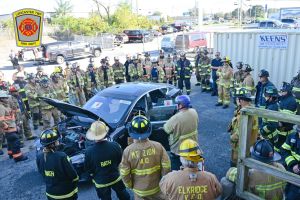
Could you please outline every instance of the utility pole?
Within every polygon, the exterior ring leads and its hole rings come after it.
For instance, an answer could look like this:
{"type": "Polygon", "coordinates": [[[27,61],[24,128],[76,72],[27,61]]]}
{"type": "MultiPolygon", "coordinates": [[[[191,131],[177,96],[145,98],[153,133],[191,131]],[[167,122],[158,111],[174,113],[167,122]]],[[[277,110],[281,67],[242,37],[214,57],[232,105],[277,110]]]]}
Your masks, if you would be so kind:
{"type": "Polygon", "coordinates": [[[136,13],[138,16],[138,10],[139,12],[138,5],[138,0],[136,0],[136,13]]]}
{"type": "Polygon", "coordinates": [[[198,0],[198,25],[199,31],[202,27],[203,25],[203,6],[202,8],[203,4],[201,6],[201,1],[203,0],[198,0]]]}
{"type": "Polygon", "coordinates": [[[242,8],[243,0],[240,0],[239,11],[239,28],[243,27],[242,26],[242,8]]]}

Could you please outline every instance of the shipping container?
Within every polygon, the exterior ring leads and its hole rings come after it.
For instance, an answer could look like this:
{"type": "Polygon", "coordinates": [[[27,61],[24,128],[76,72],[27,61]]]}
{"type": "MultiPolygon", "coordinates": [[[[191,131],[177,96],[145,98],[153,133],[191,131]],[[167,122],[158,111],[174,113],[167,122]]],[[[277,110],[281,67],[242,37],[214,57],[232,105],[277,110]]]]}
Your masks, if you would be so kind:
{"type": "Polygon", "coordinates": [[[235,67],[237,62],[241,61],[250,65],[254,70],[252,74],[257,84],[258,79],[258,74],[261,69],[265,69],[269,71],[270,75],[270,80],[278,87],[280,87],[283,81],[290,82],[300,69],[300,31],[292,30],[279,30],[277,29],[273,30],[241,30],[221,32],[214,32],[214,52],[220,51],[222,57],[229,56],[235,67]]]}

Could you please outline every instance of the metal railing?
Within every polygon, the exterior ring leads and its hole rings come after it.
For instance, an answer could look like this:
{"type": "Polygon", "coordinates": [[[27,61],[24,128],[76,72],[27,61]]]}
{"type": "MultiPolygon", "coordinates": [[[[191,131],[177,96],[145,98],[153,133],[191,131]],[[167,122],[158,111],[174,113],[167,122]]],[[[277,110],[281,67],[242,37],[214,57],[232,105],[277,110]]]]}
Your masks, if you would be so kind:
{"type": "Polygon", "coordinates": [[[238,163],[237,167],[238,169],[238,173],[236,189],[237,195],[242,198],[247,199],[261,200],[261,198],[247,191],[246,192],[248,175],[249,168],[258,170],[264,173],[269,174],[277,178],[293,184],[299,186],[300,186],[300,176],[287,171],[282,170],[269,165],[251,158],[249,158],[250,152],[250,145],[249,143],[250,139],[250,135],[252,127],[252,117],[259,117],[278,120],[278,121],[291,123],[300,125],[300,116],[287,114],[263,109],[248,107],[250,108],[243,108],[241,111],[241,120],[239,145],[240,147],[238,163]]]}

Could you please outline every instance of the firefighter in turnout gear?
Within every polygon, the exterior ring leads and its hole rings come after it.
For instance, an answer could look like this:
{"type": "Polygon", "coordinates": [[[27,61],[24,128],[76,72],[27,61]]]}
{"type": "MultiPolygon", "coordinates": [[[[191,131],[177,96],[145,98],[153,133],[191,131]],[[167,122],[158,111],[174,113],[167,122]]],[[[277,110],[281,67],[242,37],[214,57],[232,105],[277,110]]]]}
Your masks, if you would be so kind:
{"type": "MultiPolygon", "coordinates": [[[[241,109],[247,107],[252,106],[251,103],[251,93],[245,88],[237,88],[236,90],[235,88],[234,96],[237,102],[236,103],[238,106],[238,108],[235,115],[231,121],[229,126],[228,128],[228,132],[230,132],[231,155],[231,159],[230,163],[232,167],[236,166],[238,157],[239,146],[240,128],[240,123],[241,125],[240,119],[241,109]]],[[[254,116],[248,121],[250,121],[252,129],[251,128],[250,141],[249,143],[252,147],[256,141],[258,134],[258,118],[254,116]]]]}
{"type": "Polygon", "coordinates": [[[126,189],[125,185],[122,181],[118,168],[122,158],[122,150],[119,144],[115,142],[111,142],[106,139],[106,136],[109,130],[109,129],[104,123],[100,121],[95,121],[91,126],[86,135],[87,139],[95,142],[95,144],[87,149],[85,155],[85,160],[84,164],[85,170],[90,174],[92,174],[93,180],[99,199],[111,200],[111,188],[116,192],[117,196],[120,200],[130,200],[130,196],[126,189]],[[95,152],[107,152],[100,154],[95,154],[95,152]]]}
{"type": "Polygon", "coordinates": [[[138,81],[140,81],[143,75],[143,68],[141,64],[137,62],[139,61],[138,60],[137,57],[133,56],[132,61],[133,59],[133,63],[130,63],[129,66],[129,74],[131,82],[138,81]]]}
{"type": "MultiPolygon", "coordinates": [[[[300,175],[300,164],[299,160],[300,154],[300,125],[297,125],[295,130],[292,134],[288,135],[286,140],[284,144],[282,145],[281,149],[281,153],[284,158],[285,162],[287,166],[287,170],[298,175],[300,175]]],[[[287,200],[291,200],[298,199],[300,195],[300,187],[289,183],[288,182],[285,191],[285,199],[287,200]]]]}
{"type": "MultiPolygon", "coordinates": [[[[266,139],[270,140],[270,141],[274,147],[275,151],[279,152],[280,151],[280,147],[278,143],[278,132],[279,124],[277,120],[264,118],[262,120],[262,125],[260,128],[260,135],[264,137],[266,139]]],[[[265,103],[266,103],[265,108],[266,109],[268,110],[279,111],[278,102],[278,92],[275,86],[267,86],[265,89],[264,93],[265,103]]]]}
{"type": "Polygon", "coordinates": [[[164,51],[161,49],[159,52],[158,65],[160,66],[164,66],[165,62],[165,58],[164,51]]]}
{"type": "Polygon", "coordinates": [[[143,68],[143,79],[145,82],[149,82],[151,79],[151,77],[152,63],[150,59],[150,54],[147,52],[146,51],[145,58],[142,64],[143,68]]]}
{"type": "Polygon", "coordinates": [[[249,66],[251,65],[245,64],[244,78],[242,83],[242,87],[245,87],[249,92],[250,90],[252,96],[253,95],[255,94],[255,87],[254,80],[251,74],[252,68],[249,66]]]}
{"type": "Polygon", "coordinates": [[[199,169],[199,163],[203,164],[204,160],[202,156],[202,151],[196,141],[190,139],[186,139],[180,144],[179,151],[180,160],[182,164],[182,169],[178,171],[174,171],[164,176],[160,182],[160,188],[166,199],[183,200],[190,199],[188,200],[196,199],[215,200],[221,193],[222,189],[220,184],[215,175],[209,172],[203,171],[203,169],[199,169]]]}
{"type": "Polygon", "coordinates": [[[189,96],[185,95],[180,96],[176,97],[175,102],[178,108],[178,113],[171,117],[164,125],[164,131],[169,135],[169,140],[171,155],[170,155],[172,170],[179,170],[181,165],[179,155],[178,157],[179,144],[185,139],[192,139],[197,142],[198,140],[198,115],[195,109],[190,108],[191,104],[189,96]]]}
{"type": "MultiPolygon", "coordinates": [[[[40,106],[42,114],[43,124],[43,128],[44,130],[50,128],[51,122],[51,118],[53,117],[55,126],[60,120],[60,119],[58,111],[52,106],[47,103],[41,99],[40,100],[40,106]]],[[[57,95],[54,90],[50,84],[49,79],[47,76],[42,76],[40,80],[40,89],[38,92],[38,97],[54,98],[55,100],[57,97],[57,95]]]]}
{"type": "Polygon", "coordinates": [[[39,84],[37,84],[35,75],[33,73],[29,73],[27,76],[28,83],[25,87],[26,95],[27,96],[31,114],[32,117],[32,121],[34,130],[37,130],[39,125],[39,107],[38,92],[40,89],[40,88],[39,84]]]}
{"type": "Polygon", "coordinates": [[[195,71],[197,82],[195,85],[196,86],[200,86],[201,84],[200,69],[200,62],[202,58],[202,53],[199,47],[196,52],[195,61],[195,67],[196,71],[195,71]]]}
{"type": "Polygon", "coordinates": [[[293,87],[292,92],[296,99],[297,105],[297,113],[295,114],[300,115],[300,70],[297,75],[298,76],[296,76],[292,79],[291,84],[293,87]]]}
{"type": "Polygon", "coordinates": [[[243,62],[237,62],[236,67],[239,70],[235,72],[234,73],[232,78],[231,87],[231,88],[236,89],[241,87],[244,79],[245,73],[245,72],[243,68],[244,65],[243,62]]]}
{"type": "Polygon", "coordinates": [[[156,82],[157,84],[157,82],[162,83],[164,80],[164,71],[161,66],[158,66],[158,62],[154,57],[152,60],[151,76],[151,80],[152,82],[156,82]]]}
{"type": "Polygon", "coordinates": [[[65,92],[66,91],[66,87],[63,80],[62,80],[60,75],[57,73],[53,73],[51,76],[52,82],[51,86],[52,86],[56,94],[56,99],[57,99],[61,101],[67,102],[68,100],[67,96],[65,92]]]}
{"type": "Polygon", "coordinates": [[[223,67],[220,67],[217,72],[218,78],[219,76],[218,83],[218,104],[217,102],[216,106],[223,106],[224,109],[229,107],[230,101],[230,88],[231,80],[233,75],[233,71],[231,67],[230,66],[230,59],[227,57],[226,56],[223,60],[223,67]]]}
{"type": "MultiPolygon", "coordinates": [[[[286,183],[280,179],[256,169],[250,169],[247,175],[248,179],[247,184],[245,190],[258,196],[262,199],[270,200],[283,199],[284,194],[284,190],[286,183]]],[[[269,140],[262,139],[262,140],[257,141],[254,145],[250,150],[251,154],[251,158],[272,166],[281,170],[285,170],[282,164],[278,162],[282,157],[276,152],[274,152],[273,146],[269,140]]],[[[236,199],[235,192],[236,191],[235,186],[237,178],[239,174],[238,173],[237,168],[233,167],[227,171],[226,176],[221,179],[222,189],[223,187],[222,199],[236,199]]]]}
{"type": "MultiPolygon", "coordinates": [[[[297,103],[294,96],[292,94],[292,88],[291,84],[287,83],[288,82],[283,82],[283,84],[280,90],[279,103],[279,110],[280,112],[292,115],[295,115],[296,113],[297,107],[297,103]]],[[[278,145],[280,148],[285,141],[286,141],[286,137],[291,134],[294,130],[293,129],[293,124],[292,124],[285,122],[279,122],[279,124],[278,131],[279,129],[278,136],[278,145]]]]}
{"type": "Polygon", "coordinates": [[[185,86],[187,95],[189,95],[191,91],[191,81],[190,81],[192,73],[192,67],[190,62],[186,57],[184,52],[181,52],[180,55],[180,60],[178,60],[177,65],[175,71],[176,76],[178,83],[178,88],[183,91],[183,87],[185,86]]]}
{"type": "Polygon", "coordinates": [[[77,194],[78,190],[77,183],[79,178],[73,166],[69,157],[65,153],[61,151],[57,151],[59,144],[59,133],[54,130],[48,129],[41,132],[40,142],[43,147],[43,152],[38,155],[36,160],[39,173],[42,175],[46,184],[46,195],[48,200],[58,200],[56,199],[65,200],[77,200],[77,194]]]}
{"type": "Polygon", "coordinates": [[[22,154],[20,147],[21,146],[18,135],[17,134],[17,127],[16,122],[15,113],[10,106],[9,97],[9,96],[6,91],[0,91],[0,127],[3,131],[5,135],[7,142],[7,152],[10,158],[12,158],[17,162],[27,160],[28,158],[22,154]]]}
{"type": "Polygon", "coordinates": [[[39,82],[42,77],[42,76],[46,76],[46,74],[44,72],[43,68],[40,66],[39,65],[36,69],[37,73],[36,71],[36,78],[38,82],[39,82]]]}
{"type": "Polygon", "coordinates": [[[92,97],[99,91],[100,87],[99,76],[98,78],[97,70],[93,67],[95,66],[90,64],[85,74],[85,87],[87,95],[86,94],[86,99],[90,99],[92,97]]]}
{"type": "Polygon", "coordinates": [[[211,68],[210,70],[211,64],[211,60],[208,56],[208,52],[205,50],[204,50],[202,58],[200,61],[200,68],[201,86],[202,92],[206,91],[210,91],[211,89],[210,84],[211,68]]]}
{"type": "Polygon", "coordinates": [[[120,171],[123,181],[127,187],[133,190],[134,194],[136,200],[158,200],[163,199],[162,195],[160,191],[159,183],[160,179],[170,171],[170,161],[167,153],[163,146],[159,143],[148,139],[151,134],[152,129],[151,126],[151,122],[144,116],[139,115],[134,117],[128,128],[129,136],[134,139],[134,143],[126,147],[123,154],[122,161],[120,165],[120,171]]]}
{"type": "Polygon", "coordinates": [[[112,86],[114,83],[114,72],[112,68],[110,67],[105,59],[102,59],[101,62],[101,66],[97,69],[97,73],[99,78],[99,82],[101,86],[102,89],[112,86]]]}
{"type": "Polygon", "coordinates": [[[75,105],[80,106],[84,105],[86,101],[83,89],[84,89],[84,78],[81,73],[81,72],[77,70],[77,63],[73,63],[71,67],[71,71],[67,78],[67,82],[69,89],[69,101],[70,103],[75,105]]]}
{"type": "Polygon", "coordinates": [[[165,77],[166,83],[170,84],[172,84],[170,85],[175,84],[174,78],[175,72],[175,63],[173,62],[170,54],[169,53],[166,61],[164,65],[165,77]]]}
{"type": "Polygon", "coordinates": [[[114,58],[115,62],[112,66],[112,67],[114,74],[114,79],[116,84],[124,83],[125,81],[125,68],[123,64],[119,62],[119,57],[116,57],[114,58]]]}

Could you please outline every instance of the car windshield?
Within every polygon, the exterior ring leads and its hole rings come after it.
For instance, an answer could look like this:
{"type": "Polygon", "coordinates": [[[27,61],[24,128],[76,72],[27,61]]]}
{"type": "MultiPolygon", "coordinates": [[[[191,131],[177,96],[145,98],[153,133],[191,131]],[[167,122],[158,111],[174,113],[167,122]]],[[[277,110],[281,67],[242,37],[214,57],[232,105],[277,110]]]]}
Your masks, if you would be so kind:
{"type": "Polygon", "coordinates": [[[83,108],[88,110],[96,114],[101,118],[107,123],[110,124],[114,124],[118,123],[127,111],[131,105],[132,103],[131,101],[109,97],[105,97],[97,95],[96,95],[86,103],[83,108]]]}
{"type": "Polygon", "coordinates": [[[133,31],[128,31],[128,34],[137,35],[135,34],[140,34],[140,31],[136,30],[131,30],[133,31]]]}
{"type": "Polygon", "coordinates": [[[282,19],[281,22],[286,23],[294,23],[294,20],[292,19],[282,19]]]}

